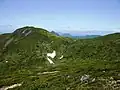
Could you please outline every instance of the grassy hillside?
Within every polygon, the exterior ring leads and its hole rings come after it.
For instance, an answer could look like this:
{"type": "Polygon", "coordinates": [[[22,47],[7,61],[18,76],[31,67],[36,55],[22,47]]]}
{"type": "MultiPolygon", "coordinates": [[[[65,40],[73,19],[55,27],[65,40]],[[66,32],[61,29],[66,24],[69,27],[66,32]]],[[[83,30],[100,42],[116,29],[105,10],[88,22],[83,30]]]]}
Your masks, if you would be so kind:
{"type": "Polygon", "coordinates": [[[0,34],[0,49],[3,48],[6,41],[9,37],[11,34],[9,33],[5,34],[0,34]]]}
{"type": "Polygon", "coordinates": [[[56,40],[60,38],[63,39],[60,37],[58,37],[50,33],[46,30],[40,28],[28,27],[25,27],[18,29],[12,34],[11,38],[15,38],[14,39],[10,44],[8,47],[10,51],[11,48],[12,51],[17,49],[17,48],[21,49],[30,50],[34,48],[35,44],[39,41],[40,42],[44,42],[49,43],[53,40],[56,40]],[[28,32],[29,34],[26,36],[26,35],[28,32]]]}
{"type": "Polygon", "coordinates": [[[119,90],[120,88],[120,54],[120,33],[116,33],[92,39],[74,39],[58,36],[49,32],[48,31],[41,28],[28,27],[24,27],[18,29],[14,32],[10,34],[5,34],[1,36],[0,35],[0,40],[2,44],[0,44],[1,48],[2,48],[0,54],[1,55],[0,62],[0,89],[13,85],[17,83],[21,83],[22,85],[15,88],[9,89],[12,90],[57,90],[55,89],[62,90],[119,90]],[[47,53],[52,53],[54,49],[56,52],[56,56],[53,60],[55,64],[50,64],[47,59],[47,53]],[[62,60],[60,57],[63,56],[62,60]]]}

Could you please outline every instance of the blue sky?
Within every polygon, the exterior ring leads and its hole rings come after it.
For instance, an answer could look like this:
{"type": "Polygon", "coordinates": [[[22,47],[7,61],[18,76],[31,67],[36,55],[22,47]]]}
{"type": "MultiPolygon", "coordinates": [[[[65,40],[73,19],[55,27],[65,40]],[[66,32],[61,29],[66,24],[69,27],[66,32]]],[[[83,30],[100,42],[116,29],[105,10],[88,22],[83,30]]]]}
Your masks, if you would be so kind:
{"type": "Polygon", "coordinates": [[[0,32],[9,32],[13,31],[17,28],[29,25],[40,27],[47,29],[51,31],[52,30],[60,32],[67,32],[76,33],[90,32],[94,32],[99,34],[100,31],[110,32],[115,31],[119,32],[120,30],[120,0],[0,0],[0,27],[2,27],[2,29],[0,29],[0,32]]]}

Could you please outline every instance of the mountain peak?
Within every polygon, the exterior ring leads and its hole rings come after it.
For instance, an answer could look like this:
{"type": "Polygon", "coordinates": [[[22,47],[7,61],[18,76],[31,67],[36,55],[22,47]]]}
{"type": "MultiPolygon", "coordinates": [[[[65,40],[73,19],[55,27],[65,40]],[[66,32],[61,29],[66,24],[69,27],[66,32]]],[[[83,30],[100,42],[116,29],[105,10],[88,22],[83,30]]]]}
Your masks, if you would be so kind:
{"type": "Polygon", "coordinates": [[[14,31],[13,33],[14,35],[23,36],[27,36],[32,33],[35,32],[44,31],[49,32],[47,30],[40,28],[30,26],[27,26],[20,28],[14,31]]]}
{"type": "Polygon", "coordinates": [[[52,34],[56,34],[54,35],[60,36],[57,32],[53,31],[51,31],[52,34]]]}

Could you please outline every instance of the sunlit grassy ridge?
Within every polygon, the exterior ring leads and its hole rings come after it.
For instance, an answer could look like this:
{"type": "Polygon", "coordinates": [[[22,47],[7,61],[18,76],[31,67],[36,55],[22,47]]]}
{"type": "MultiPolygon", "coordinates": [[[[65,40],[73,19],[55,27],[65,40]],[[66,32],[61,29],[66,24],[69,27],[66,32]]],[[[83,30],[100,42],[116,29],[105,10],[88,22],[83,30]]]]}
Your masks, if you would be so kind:
{"type": "Polygon", "coordinates": [[[14,32],[12,34],[2,35],[0,38],[1,43],[0,45],[1,49],[0,56],[1,54],[0,63],[0,87],[14,85],[12,84],[18,83],[22,83],[22,86],[14,88],[12,89],[15,90],[57,90],[55,89],[62,90],[107,90],[105,89],[112,90],[116,89],[118,90],[120,89],[118,80],[120,79],[120,34],[118,33],[108,35],[91,39],[74,39],[57,36],[41,28],[28,27],[25,27],[18,29],[14,32]],[[53,51],[54,50],[55,50],[57,54],[55,58],[53,60],[56,64],[52,65],[47,61],[46,54],[53,51]],[[81,81],[81,77],[85,75],[85,74],[90,75],[88,82],[83,82],[81,81]],[[63,54],[63,58],[61,60],[60,58],[63,54]],[[95,79],[94,83],[91,81],[95,79]],[[6,43],[6,48],[5,46],[6,43]]]}

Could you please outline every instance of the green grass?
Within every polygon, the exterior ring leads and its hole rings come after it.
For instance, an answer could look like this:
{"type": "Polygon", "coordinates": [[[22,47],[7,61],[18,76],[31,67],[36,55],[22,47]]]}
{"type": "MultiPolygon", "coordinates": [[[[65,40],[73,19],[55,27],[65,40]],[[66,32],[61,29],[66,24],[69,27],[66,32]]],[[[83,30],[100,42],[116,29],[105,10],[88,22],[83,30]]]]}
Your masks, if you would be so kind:
{"type": "MultiPolygon", "coordinates": [[[[71,90],[82,90],[82,88],[86,89],[87,90],[91,88],[95,90],[95,89],[99,90],[100,88],[104,90],[104,85],[108,86],[107,85],[106,81],[98,80],[102,78],[110,80],[109,78],[112,77],[117,78],[115,77],[120,78],[120,76],[116,76],[119,74],[120,70],[118,67],[119,63],[119,61],[107,62],[109,61],[88,60],[77,60],[77,62],[71,62],[71,63],[68,61],[60,64],[56,66],[50,66],[38,69],[34,68],[30,69],[26,68],[27,69],[23,68],[15,71],[11,73],[6,75],[6,78],[5,76],[1,76],[0,82],[0,86],[5,85],[13,85],[11,84],[23,82],[23,85],[20,87],[14,89],[16,90],[20,90],[18,89],[25,90],[46,90],[46,89],[50,90],[54,90],[58,89],[60,90],[64,90],[69,87],[70,89],[71,90]],[[86,74],[90,75],[91,79],[94,78],[96,78],[96,81],[94,82],[90,82],[86,84],[82,83],[80,80],[81,76],[83,75],[86,74]],[[58,73],[42,75],[38,75],[37,73],[41,72],[41,73],[46,71],[59,71],[58,73]],[[118,63],[118,65],[115,65],[115,63],[118,63]],[[105,71],[107,72],[102,72],[105,71]]],[[[110,88],[110,86],[107,87],[110,88]]]]}

